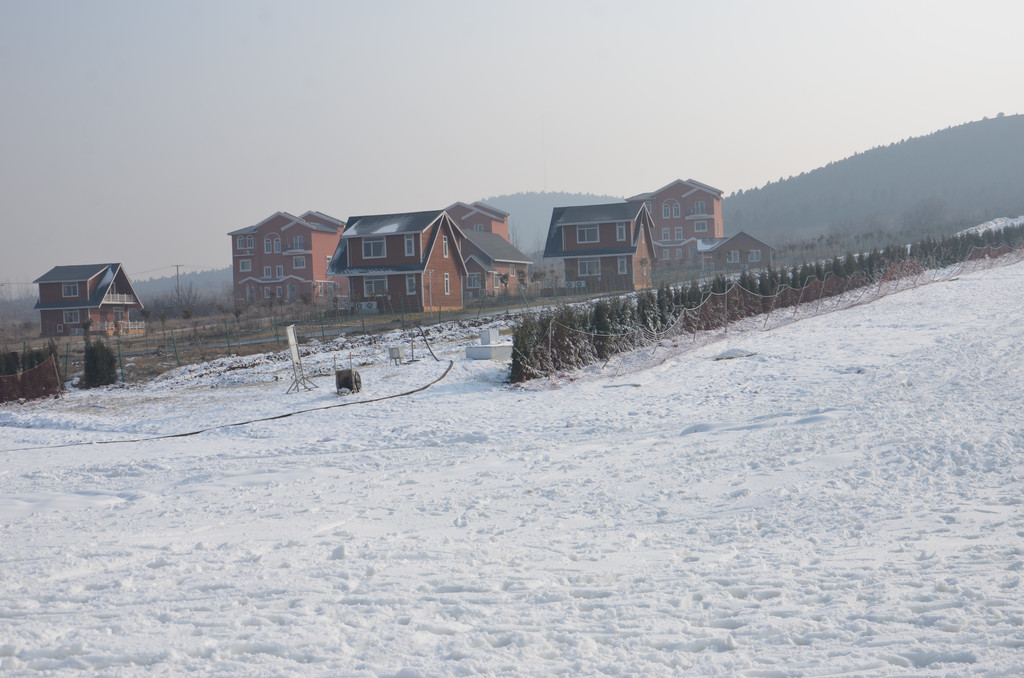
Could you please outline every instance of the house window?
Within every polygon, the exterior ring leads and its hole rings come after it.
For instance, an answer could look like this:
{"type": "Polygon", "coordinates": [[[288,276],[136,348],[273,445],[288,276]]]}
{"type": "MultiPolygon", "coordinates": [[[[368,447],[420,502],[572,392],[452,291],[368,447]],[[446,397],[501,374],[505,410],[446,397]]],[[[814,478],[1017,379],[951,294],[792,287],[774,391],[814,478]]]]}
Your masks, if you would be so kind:
{"type": "Polygon", "coordinates": [[[683,238],[683,228],[681,227],[677,227],[674,229],[675,233],[675,239],[681,241],[683,238]]]}
{"type": "Polygon", "coordinates": [[[63,313],[63,320],[64,324],[78,324],[80,321],[80,314],[79,310],[65,310],[63,313]]]}
{"type": "Polygon", "coordinates": [[[450,292],[450,277],[449,273],[444,273],[444,294],[449,296],[450,292]]]}
{"type": "Polygon", "coordinates": [[[282,286],[278,285],[280,286],[276,286],[276,295],[279,300],[282,296],[282,286]]]}
{"type": "Polygon", "coordinates": [[[332,256],[327,255],[329,256],[326,256],[326,267],[329,271],[332,260],[332,256]]]}
{"type": "Polygon", "coordinates": [[[617,241],[622,242],[626,241],[626,227],[625,223],[616,223],[616,237],[617,241]]]}
{"type": "Polygon", "coordinates": [[[304,235],[298,234],[293,237],[293,249],[298,250],[304,249],[304,235]]]}
{"type": "Polygon", "coordinates": [[[297,287],[295,283],[289,283],[288,288],[288,300],[294,302],[297,296],[297,287]]]}
{"type": "Polygon", "coordinates": [[[284,266],[282,265],[277,265],[275,270],[277,279],[278,278],[280,278],[284,277],[284,266]]]}
{"type": "Polygon", "coordinates": [[[514,264],[509,264],[509,270],[508,275],[509,273],[510,278],[515,277],[516,273],[514,264]]]}
{"type": "Polygon", "coordinates": [[[700,215],[706,214],[705,207],[705,201],[698,201],[694,203],[694,210],[695,214],[702,214],[700,215]]]}
{"type": "Polygon", "coordinates": [[[577,226],[577,243],[581,244],[590,243],[597,243],[599,240],[599,230],[597,225],[589,225],[587,226],[577,226]]]}
{"type": "Polygon", "coordinates": [[[251,272],[252,268],[252,261],[248,259],[244,259],[239,261],[239,272],[251,272]]]}
{"type": "Polygon", "coordinates": [[[680,205],[675,202],[672,205],[672,214],[673,218],[678,218],[681,216],[680,211],[680,205]]]}
{"type": "Polygon", "coordinates": [[[681,248],[677,248],[676,251],[676,259],[680,261],[683,257],[683,251],[681,248]]]}
{"type": "Polygon", "coordinates": [[[627,274],[628,270],[627,256],[618,256],[618,274],[623,275],[627,274]]]}
{"type": "Polygon", "coordinates": [[[272,277],[271,268],[271,266],[264,266],[263,273],[263,277],[268,279],[272,277]]]}
{"type": "Polygon", "coordinates": [[[378,277],[374,278],[364,278],[364,297],[370,297],[378,295],[383,295],[387,293],[387,278],[383,277],[378,277]]]}
{"type": "Polygon", "coordinates": [[[477,232],[483,232],[484,229],[482,224],[475,224],[474,229],[477,232]]]}
{"type": "Polygon", "coordinates": [[[323,297],[324,295],[324,284],[322,281],[318,281],[317,284],[317,296],[319,297],[323,297]]]}
{"type": "Polygon", "coordinates": [[[271,297],[271,291],[269,287],[264,287],[264,298],[266,299],[270,299],[271,297]]]}
{"type": "Polygon", "coordinates": [[[255,295],[254,286],[250,285],[246,287],[246,300],[250,303],[254,301],[255,295]]]}
{"type": "Polygon", "coordinates": [[[240,235],[236,237],[236,248],[239,249],[243,249],[245,244],[245,237],[240,235]]]}
{"type": "Polygon", "coordinates": [[[449,255],[448,246],[448,236],[442,236],[442,241],[443,257],[447,259],[449,255]]]}
{"type": "Polygon", "coordinates": [[[253,249],[254,247],[254,237],[253,235],[249,235],[247,236],[246,237],[246,245],[245,245],[247,249],[253,249]]]}
{"type": "Polygon", "coordinates": [[[740,259],[740,254],[739,250],[732,250],[727,253],[726,263],[739,263],[740,259]]]}
{"type": "Polygon", "coordinates": [[[63,283],[62,288],[62,296],[66,298],[71,297],[78,297],[79,293],[78,285],[77,281],[72,283],[63,283]]]}
{"type": "Polygon", "coordinates": [[[406,291],[407,295],[415,295],[417,291],[417,287],[416,280],[417,276],[414,274],[406,274],[406,291]]]}
{"type": "Polygon", "coordinates": [[[747,252],[747,258],[749,263],[759,263],[761,260],[761,250],[752,250],[747,252]]]}
{"type": "Polygon", "coordinates": [[[589,259],[578,259],[578,276],[600,276],[600,259],[596,258],[591,258],[589,259]]]}
{"type": "Polygon", "coordinates": [[[275,237],[273,240],[273,253],[281,253],[281,242],[279,238],[275,237]]]}
{"type": "Polygon", "coordinates": [[[362,250],[364,258],[384,258],[386,255],[385,238],[365,238],[363,242],[362,250]]]}
{"type": "Polygon", "coordinates": [[[468,273],[467,278],[467,288],[472,289],[480,289],[480,273],[468,273]]]}
{"type": "Polygon", "coordinates": [[[293,256],[293,269],[303,269],[306,267],[305,262],[306,260],[304,256],[293,256]]]}
{"type": "Polygon", "coordinates": [[[694,232],[707,232],[707,221],[696,221],[694,224],[694,232]]]}
{"type": "Polygon", "coordinates": [[[670,229],[668,228],[663,228],[662,231],[662,240],[669,240],[670,238],[670,229]]]}
{"type": "Polygon", "coordinates": [[[405,256],[415,256],[415,236],[411,234],[407,234],[405,237],[405,256]]]}
{"type": "Polygon", "coordinates": [[[671,206],[669,202],[665,202],[662,209],[663,215],[663,219],[669,219],[671,216],[671,206]]]}
{"type": "Polygon", "coordinates": [[[269,237],[264,239],[264,254],[272,254],[272,242],[269,237]]]}

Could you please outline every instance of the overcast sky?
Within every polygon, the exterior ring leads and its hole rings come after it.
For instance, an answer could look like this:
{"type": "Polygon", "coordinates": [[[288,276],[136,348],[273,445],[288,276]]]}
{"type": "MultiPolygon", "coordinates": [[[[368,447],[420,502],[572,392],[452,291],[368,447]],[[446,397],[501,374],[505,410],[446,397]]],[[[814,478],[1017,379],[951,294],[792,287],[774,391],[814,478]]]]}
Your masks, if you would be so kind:
{"type": "Polygon", "coordinates": [[[986,117],[1024,112],[1024,3],[921,1],[688,1],[438,0],[429,2],[193,0],[0,0],[0,282],[27,283],[56,265],[118,261],[135,280],[174,274],[174,263],[195,271],[230,266],[229,231],[255,223],[277,211],[318,210],[341,219],[354,215],[432,209],[507,193],[550,190],[626,196],[658,188],[677,178],[693,178],[730,192],[759,186],[877,146],[986,117]]]}

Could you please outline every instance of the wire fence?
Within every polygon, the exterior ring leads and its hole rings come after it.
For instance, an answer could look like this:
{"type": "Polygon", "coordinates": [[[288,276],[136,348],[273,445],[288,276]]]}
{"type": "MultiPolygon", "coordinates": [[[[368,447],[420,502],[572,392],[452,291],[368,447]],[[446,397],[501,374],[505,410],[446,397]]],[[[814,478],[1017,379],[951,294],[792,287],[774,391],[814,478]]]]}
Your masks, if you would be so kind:
{"type": "MultiPolygon", "coordinates": [[[[861,272],[845,276],[829,273],[820,278],[810,276],[802,287],[783,285],[773,294],[764,295],[734,280],[726,283],[722,291],[702,290],[700,302],[692,306],[673,304],[667,314],[662,304],[664,291],[646,305],[657,305],[645,310],[642,296],[626,309],[634,326],[615,332],[594,331],[601,323],[601,309],[560,309],[547,321],[526,321],[514,337],[512,381],[546,378],[554,380],[576,369],[597,364],[621,374],[641,371],[662,363],[668,358],[718,340],[727,332],[768,331],[799,320],[872,302],[891,294],[983,269],[1017,263],[1024,260],[1024,247],[1015,249],[1005,245],[973,247],[959,264],[943,268],[926,268],[913,259],[895,261],[885,266],[873,277],[861,272]]],[[[618,310],[613,306],[603,313],[614,313],[618,310]]]]}

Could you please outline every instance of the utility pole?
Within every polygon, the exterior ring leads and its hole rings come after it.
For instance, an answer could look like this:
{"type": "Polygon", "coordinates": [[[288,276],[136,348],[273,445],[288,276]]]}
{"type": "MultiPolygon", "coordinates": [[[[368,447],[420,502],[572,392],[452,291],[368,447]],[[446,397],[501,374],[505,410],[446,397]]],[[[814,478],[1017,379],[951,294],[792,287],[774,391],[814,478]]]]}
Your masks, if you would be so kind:
{"type": "Polygon", "coordinates": [[[176,268],[176,293],[180,299],[180,269],[183,265],[178,264],[173,266],[176,268]]]}

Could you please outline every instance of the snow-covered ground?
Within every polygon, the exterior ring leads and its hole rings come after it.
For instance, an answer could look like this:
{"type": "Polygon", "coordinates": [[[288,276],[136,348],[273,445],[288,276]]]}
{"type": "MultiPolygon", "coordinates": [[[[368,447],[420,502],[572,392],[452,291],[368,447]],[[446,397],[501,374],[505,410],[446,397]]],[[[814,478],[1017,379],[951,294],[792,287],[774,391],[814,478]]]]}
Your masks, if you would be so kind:
{"type": "MultiPolygon", "coordinates": [[[[338,397],[331,376],[314,376],[318,389],[286,394],[292,372],[280,355],[185,368],[145,386],[73,392],[58,400],[0,407],[0,674],[393,676],[534,675],[767,675],[1024,675],[1024,427],[1020,413],[1024,373],[1024,263],[969,274],[765,331],[730,332],[703,346],[648,348],[650,369],[587,371],[573,378],[508,387],[505,364],[464,359],[464,342],[438,337],[438,363],[418,344],[415,364],[389,366],[385,345],[351,352],[365,391],[338,397]],[[405,397],[359,402],[418,389],[444,375],[435,385],[405,397]],[[191,437],[144,439],[201,430],[191,437]],[[294,416],[226,426],[292,412],[294,416]]],[[[347,365],[348,350],[305,357],[306,373],[330,375],[335,360],[347,365]]]]}

